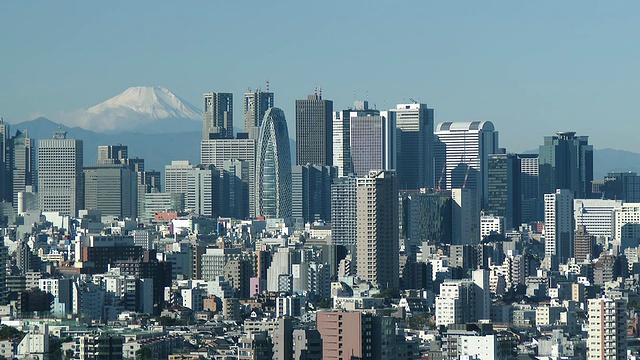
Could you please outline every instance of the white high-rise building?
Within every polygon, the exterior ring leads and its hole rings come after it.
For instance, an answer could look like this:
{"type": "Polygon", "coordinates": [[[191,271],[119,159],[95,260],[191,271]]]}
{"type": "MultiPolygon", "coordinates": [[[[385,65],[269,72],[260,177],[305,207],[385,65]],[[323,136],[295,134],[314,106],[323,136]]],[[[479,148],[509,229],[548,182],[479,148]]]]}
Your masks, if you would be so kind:
{"type": "Polygon", "coordinates": [[[478,189],[478,194],[483,208],[487,206],[488,190],[488,158],[490,154],[498,153],[498,133],[495,129],[493,123],[489,121],[473,121],[471,122],[446,122],[438,124],[435,132],[436,140],[434,145],[435,171],[436,180],[442,177],[442,182],[438,181],[442,190],[447,190],[459,188],[469,188],[478,189]]]}
{"type": "Polygon", "coordinates": [[[187,159],[186,161],[180,160],[173,160],[170,165],[165,165],[165,193],[179,193],[186,194],[188,187],[187,177],[188,171],[193,169],[195,167],[187,159]]]}
{"type": "Polygon", "coordinates": [[[42,211],[49,211],[58,212],[64,215],[76,216],[78,211],[84,207],[84,194],[82,178],[83,158],[83,140],[67,139],[65,131],[55,131],[52,139],[40,139],[38,147],[38,184],[39,206],[42,211]]]}
{"type": "Polygon", "coordinates": [[[584,199],[574,199],[574,224],[576,229],[580,226],[585,226],[586,231],[591,235],[605,239],[611,239],[614,235],[614,221],[616,209],[621,208],[623,203],[619,200],[584,199]]]}
{"type": "Polygon", "coordinates": [[[591,360],[619,360],[627,358],[627,318],[626,301],[622,299],[615,299],[601,298],[588,300],[588,321],[587,358],[591,360]]]}
{"type": "Polygon", "coordinates": [[[569,258],[573,256],[573,192],[567,189],[557,189],[554,194],[544,194],[545,212],[545,225],[544,229],[545,241],[545,258],[549,265],[554,268],[560,263],[565,263],[569,258]]]}
{"type": "Polygon", "coordinates": [[[505,218],[501,216],[489,215],[482,215],[480,219],[480,238],[483,239],[488,236],[492,235],[503,234],[505,233],[505,218]]]}
{"type": "Polygon", "coordinates": [[[621,253],[627,248],[637,247],[639,245],[640,233],[640,203],[623,203],[620,207],[615,209],[614,214],[614,235],[615,245],[619,246],[619,249],[621,253]]]}

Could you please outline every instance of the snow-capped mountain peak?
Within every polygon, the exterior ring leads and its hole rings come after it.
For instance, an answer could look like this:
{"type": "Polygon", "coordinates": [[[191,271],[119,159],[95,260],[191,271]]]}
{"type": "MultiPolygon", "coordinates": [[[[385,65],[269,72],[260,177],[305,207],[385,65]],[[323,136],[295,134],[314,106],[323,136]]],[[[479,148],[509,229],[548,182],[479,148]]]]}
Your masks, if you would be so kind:
{"type": "Polygon", "coordinates": [[[178,119],[186,119],[201,120],[201,112],[192,105],[184,101],[167,89],[163,87],[150,87],[139,86],[129,88],[123,92],[109,99],[86,110],[86,113],[98,115],[113,112],[120,113],[127,112],[131,112],[139,116],[147,116],[153,119],[165,119],[169,118],[178,119]]]}

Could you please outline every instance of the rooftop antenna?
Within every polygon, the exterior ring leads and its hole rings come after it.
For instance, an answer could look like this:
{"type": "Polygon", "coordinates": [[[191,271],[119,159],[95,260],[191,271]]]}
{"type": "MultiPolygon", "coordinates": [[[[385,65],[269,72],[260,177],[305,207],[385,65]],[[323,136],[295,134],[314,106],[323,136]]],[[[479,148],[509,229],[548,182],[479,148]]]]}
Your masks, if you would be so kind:
{"type": "Polygon", "coordinates": [[[270,86],[269,81],[268,79],[266,82],[266,91],[268,94],[269,90],[269,84],[270,86]]]}
{"type": "Polygon", "coordinates": [[[355,103],[356,100],[356,91],[354,88],[353,93],[353,99],[355,103]]]}
{"type": "Polygon", "coordinates": [[[319,90],[319,97],[321,100],[322,96],[322,88],[320,85],[319,90]]]}

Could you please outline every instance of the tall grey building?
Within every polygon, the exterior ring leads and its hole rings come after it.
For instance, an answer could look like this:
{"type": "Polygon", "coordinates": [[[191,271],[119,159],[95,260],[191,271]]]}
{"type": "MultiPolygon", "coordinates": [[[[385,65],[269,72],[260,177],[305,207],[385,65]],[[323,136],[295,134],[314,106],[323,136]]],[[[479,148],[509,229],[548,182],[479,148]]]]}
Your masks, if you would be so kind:
{"type": "Polygon", "coordinates": [[[333,133],[332,115],[333,109],[333,102],[330,100],[323,100],[321,92],[316,93],[303,100],[296,100],[296,164],[301,165],[309,164],[320,165],[332,165],[333,155],[333,143],[332,139],[333,133]]]}
{"type": "Polygon", "coordinates": [[[406,229],[406,236],[412,248],[416,248],[424,242],[429,242],[435,244],[452,244],[452,199],[451,194],[441,193],[425,193],[407,194],[403,198],[404,220],[403,228],[406,229]]]}
{"type": "Polygon", "coordinates": [[[351,122],[351,117],[362,116],[376,116],[380,114],[379,110],[369,109],[367,101],[354,101],[354,105],[353,109],[349,109],[333,112],[333,160],[332,165],[337,167],[339,177],[347,176],[348,174],[353,172],[353,167],[351,155],[350,130],[351,122]]]}
{"type": "Polygon", "coordinates": [[[264,92],[258,89],[252,92],[245,93],[244,96],[243,108],[244,116],[244,132],[249,133],[251,138],[257,138],[262,121],[267,110],[274,107],[274,95],[271,91],[270,93],[267,85],[267,90],[264,92]]]}
{"type": "Polygon", "coordinates": [[[385,170],[393,170],[396,168],[397,144],[396,127],[393,119],[389,117],[385,110],[378,115],[355,116],[350,118],[350,133],[351,159],[354,173],[358,176],[366,176],[370,170],[380,169],[385,170]]]}
{"type": "Polygon", "coordinates": [[[243,219],[250,216],[249,203],[249,192],[250,164],[246,161],[235,159],[230,159],[223,162],[223,187],[220,216],[231,217],[238,219],[243,219]]]}
{"type": "Polygon", "coordinates": [[[430,188],[434,186],[434,165],[433,161],[434,127],[434,110],[429,108],[424,104],[414,103],[412,104],[398,104],[395,109],[389,110],[389,116],[394,118],[398,133],[398,158],[402,160],[397,162],[397,175],[400,189],[411,189],[430,188]]]}
{"type": "Polygon", "coordinates": [[[256,150],[256,139],[246,137],[242,138],[239,134],[237,139],[232,139],[208,140],[203,140],[201,144],[201,163],[205,165],[212,165],[221,170],[224,166],[224,162],[233,159],[245,161],[248,163],[248,174],[249,180],[248,185],[249,195],[249,206],[250,216],[255,217],[255,180],[256,150]]]}
{"type": "Polygon", "coordinates": [[[498,133],[490,121],[474,121],[470,122],[446,122],[438,124],[435,131],[436,141],[434,145],[435,169],[438,179],[436,187],[440,190],[449,190],[459,188],[471,188],[476,189],[483,208],[487,206],[488,196],[488,158],[490,154],[498,153],[498,133]]]}
{"type": "Polygon", "coordinates": [[[28,137],[27,130],[23,132],[18,131],[15,136],[10,139],[9,146],[10,167],[8,173],[12,178],[12,200],[14,211],[18,210],[18,193],[26,191],[26,187],[35,185],[36,171],[35,167],[36,165],[34,147],[34,140],[28,137]]]}
{"type": "Polygon", "coordinates": [[[382,288],[399,288],[399,243],[398,220],[398,188],[396,176],[393,171],[372,170],[367,177],[358,177],[357,183],[357,274],[362,280],[376,284],[382,288]]]}
{"type": "Polygon", "coordinates": [[[520,158],[515,154],[490,154],[488,160],[488,198],[486,210],[489,214],[504,217],[506,230],[517,229],[521,222],[521,178],[520,180],[521,169],[520,158]]]}
{"type": "Polygon", "coordinates": [[[187,160],[173,160],[170,165],[165,165],[165,192],[170,193],[179,193],[186,194],[188,187],[187,177],[188,171],[196,167],[187,160]]]}
{"type": "Polygon", "coordinates": [[[233,93],[216,93],[212,92],[203,94],[203,125],[202,140],[225,138],[233,138],[233,93]]]}
{"type": "Polygon", "coordinates": [[[534,221],[543,221],[543,199],[539,197],[538,188],[539,190],[539,167],[538,154],[517,154],[520,164],[521,190],[522,197],[521,204],[521,221],[524,223],[528,223],[534,221]]]}
{"type": "Polygon", "coordinates": [[[77,211],[84,208],[84,192],[82,179],[83,159],[83,140],[67,139],[66,132],[59,130],[54,132],[53,138],[39,140],[38,147],[38,185],[39,203],[41,211],[54,211],[66,215],[77,216],[77,211]]]}
{"type": "Polygon", "coordinates": [[[104,164],[84,167],[84,199],[85,209],[90,210],[100,210],[102,214],[134,219],[138,216],[138,195],[137,178],[136,173],[124,164],[104,164]]]}
{"type": "Polygon", "coordinates": [[[331,186],[331,218],[332,244],[345,246],[350,245],[355,245],[357,241],[357,228],[356,224],[357,210],[357,184],[356,177],[352,176],[345,176],[335,180],[331,186]]]}
{"type": "Polygon", "coordinates": [[[288,131],[284,112],[278,108],[271,108],[267,112],[261,126],[257,144],[256,159],[256,215],[265,217],[290,219],[291,215],[291,166],[288,131]]]}
{"type": "Polygon", "coordinates": [[[297,165],[292,168],[292,217],[297,228],[304,228],[304,224],[311,223],[318,220],[331,221],[331,185],[333,181],[337,176],[337,170],[335,167],[314,165],[297,165]]]}

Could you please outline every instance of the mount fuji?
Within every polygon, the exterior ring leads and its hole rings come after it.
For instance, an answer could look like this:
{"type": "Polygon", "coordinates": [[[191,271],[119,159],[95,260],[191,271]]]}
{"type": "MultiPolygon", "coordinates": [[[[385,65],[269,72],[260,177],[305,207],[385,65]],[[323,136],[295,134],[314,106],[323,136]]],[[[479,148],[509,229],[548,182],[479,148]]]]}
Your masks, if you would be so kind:
{"type": "Polygon", "coordinates": [[[139,87],[132,87],[117,95],[101,103],[84,110],[80,110],[63,116],[58,122],[71,127],[80,127],[87,130],[106,133],[139,132],[150,134],[179,132],[200,131],[202,127],[202,116],[199,110],[164,87],[139,87]]]}

